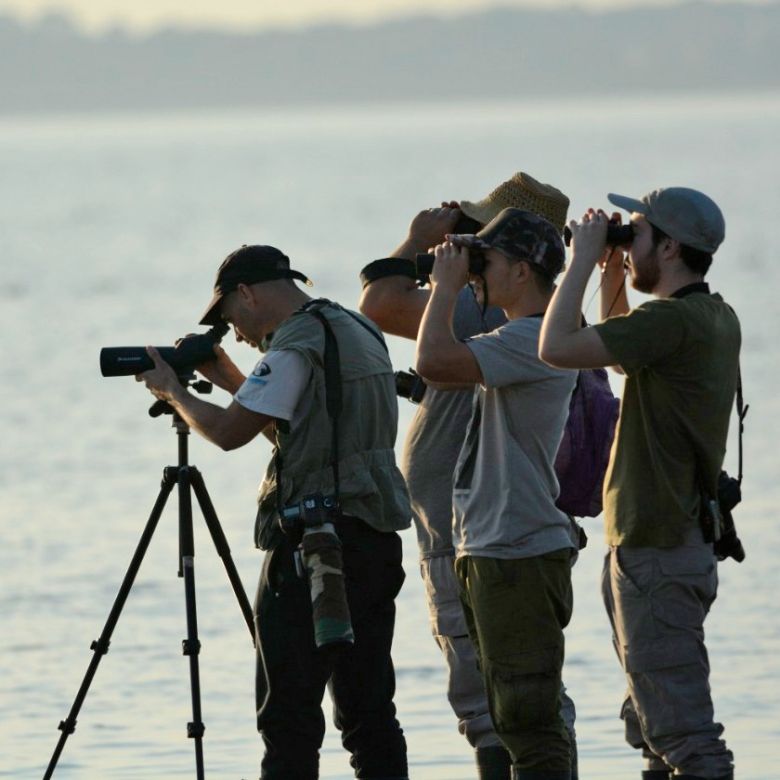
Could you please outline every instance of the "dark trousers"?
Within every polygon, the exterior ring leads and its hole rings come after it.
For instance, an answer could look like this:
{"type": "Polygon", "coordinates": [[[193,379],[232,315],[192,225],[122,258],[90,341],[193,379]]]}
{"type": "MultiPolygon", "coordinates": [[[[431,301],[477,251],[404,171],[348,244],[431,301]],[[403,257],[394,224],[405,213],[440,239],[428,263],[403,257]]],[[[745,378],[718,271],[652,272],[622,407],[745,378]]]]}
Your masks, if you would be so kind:
{"type": "Polygon", "coordinates": [[[255,627],[259,645],[256,684],[257,724],[265,745],[261,777],[266,780],[315,780],[319,771],[319,752],[326,727],[321,705],[326,684],[334,701],[334,721],[358,778],[407,777],[406,745],[393,703],[395,677],[391,654],[395,614],[394,602],[404,579],[400,536],[395,533],[380,533],[358,519],[348,517],[337,520],[337,531],[342,543],[346,589],[355,638],[354,646],[317,649],[315,645],[310,594],[307,580],[296,574],[293,545],[286,537],[266,553],[255,604],[255,627]]]}
{"type": "Polygon", "coordinates": [[[561,673],[564,656],[564,630],[572,614],[571,550],[563,549],[534,557],[509,560],[474,556],[458,557],[455,565],[460,584],[464,615],[484,680],[492,719],[496,733],[509,752],[515,770],[535,770],[541,775],[546,772],[571,772],[571,743],[560,710],[561,673]]]}

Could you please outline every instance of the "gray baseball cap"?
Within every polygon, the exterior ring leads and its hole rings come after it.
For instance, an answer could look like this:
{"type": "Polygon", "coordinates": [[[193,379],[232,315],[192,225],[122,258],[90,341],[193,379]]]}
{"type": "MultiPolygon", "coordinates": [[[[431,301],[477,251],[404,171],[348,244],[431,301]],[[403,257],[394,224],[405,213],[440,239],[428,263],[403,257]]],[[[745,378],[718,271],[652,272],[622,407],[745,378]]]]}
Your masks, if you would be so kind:
{"type": "Polygon", "coordinates": [[[617,207],[644,215],[649,222],[680,243],[710,254],[715,252],[725,237],[725,222],[720,208],[706,195],[696,190],[683,187],[658,188],[646,195],[640,200],[612,193],[608,194],[608,200],[617,207]]]}
{"type": "Polygon", "coordinates": [[[459,243],[481,249],[495,248],[513,258],[526,261],[537,265],[551,277],[555,278],[563,269],[565,262],[565,249],[558,229],[546,219],[532,212],[516,208],[505,208],[481,230],[474,236],[461,236],[459,243]]]}

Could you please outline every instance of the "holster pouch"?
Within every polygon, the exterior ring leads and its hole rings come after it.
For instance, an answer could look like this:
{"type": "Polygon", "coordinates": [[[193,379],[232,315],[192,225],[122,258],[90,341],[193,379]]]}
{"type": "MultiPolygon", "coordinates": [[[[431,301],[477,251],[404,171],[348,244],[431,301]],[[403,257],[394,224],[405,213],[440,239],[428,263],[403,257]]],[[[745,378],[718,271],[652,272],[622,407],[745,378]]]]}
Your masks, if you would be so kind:
{"type": "Polygon", "coordinates": [[[354,635],[346,594],[341,543],[332,523],[325,523],[321,525],[305,528],[300,546],[303,564],[307,573],[311,596],[315,641],[318,648],[341,643],[354,644],[354,635]]]}

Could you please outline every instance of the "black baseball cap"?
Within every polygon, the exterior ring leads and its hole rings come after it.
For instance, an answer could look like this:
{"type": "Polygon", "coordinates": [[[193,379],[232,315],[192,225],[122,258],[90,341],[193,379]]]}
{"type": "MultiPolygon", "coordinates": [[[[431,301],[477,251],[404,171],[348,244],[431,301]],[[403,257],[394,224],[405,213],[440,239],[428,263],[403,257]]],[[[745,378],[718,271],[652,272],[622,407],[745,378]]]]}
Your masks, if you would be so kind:
{"type": "Polygon", "coordinates": [[[300,272],[290,269],[290,259],[275,247],[264,245],[243,245],[228,255],[219,267],[214,286],[214,294],[200,321],[204,325],[214,325],[219,322],[222,299],[231,292],[237,289],[240,284],[252,285],[257,283],[282,279],[296,279],[310,284],[309,279],[300,272]]]}

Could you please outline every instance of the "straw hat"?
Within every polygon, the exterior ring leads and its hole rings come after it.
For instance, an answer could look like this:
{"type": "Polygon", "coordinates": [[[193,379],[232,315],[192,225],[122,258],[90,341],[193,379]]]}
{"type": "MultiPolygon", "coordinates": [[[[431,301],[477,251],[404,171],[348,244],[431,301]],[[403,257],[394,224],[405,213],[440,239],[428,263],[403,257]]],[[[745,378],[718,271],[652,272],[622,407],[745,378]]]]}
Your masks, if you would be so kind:
{"type": "Polygon", "coordinates": [[[567,209],[570,203],[569,198],[556,188],[548,184],[541,183],[526,173],[520,171],[496,188],[485,198],[476,202],[460,201],[460,210],[467,216],[485,225],[506,208],[517,208],[532,212],[549,220],[561,233],[566,223],[567,209]]]}

